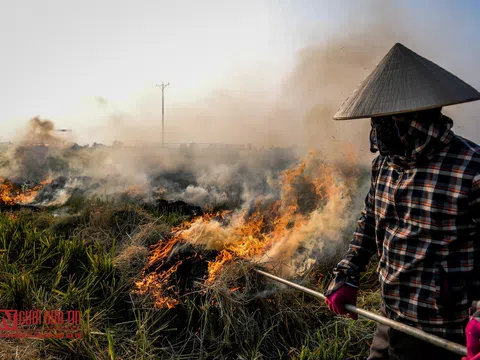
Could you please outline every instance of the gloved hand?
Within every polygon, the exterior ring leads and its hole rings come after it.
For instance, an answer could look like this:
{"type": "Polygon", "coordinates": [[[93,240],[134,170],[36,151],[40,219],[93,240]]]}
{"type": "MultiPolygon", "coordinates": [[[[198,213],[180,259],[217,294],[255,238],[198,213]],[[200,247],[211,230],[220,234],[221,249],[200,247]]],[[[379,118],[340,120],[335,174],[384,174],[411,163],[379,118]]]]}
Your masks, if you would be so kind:
{"type": "Polygon", "coordinates": [[[330,295],[326,297],[327,307],[334,313],[342,315],[349,314],[351,318],[355,320],[359,318],[357,314],[348,312],[344,307],[345,303],[346,304],[356,305],[357,301],[358,289],[349,285],[345,284],[337,290],[330,295]]]}
{"type": "Polygon", "coordinates": [[[480,360],[480,320],[474,317],[472,317],[468,323],[466,329],[467,356],[461,360],[480,360]]]}

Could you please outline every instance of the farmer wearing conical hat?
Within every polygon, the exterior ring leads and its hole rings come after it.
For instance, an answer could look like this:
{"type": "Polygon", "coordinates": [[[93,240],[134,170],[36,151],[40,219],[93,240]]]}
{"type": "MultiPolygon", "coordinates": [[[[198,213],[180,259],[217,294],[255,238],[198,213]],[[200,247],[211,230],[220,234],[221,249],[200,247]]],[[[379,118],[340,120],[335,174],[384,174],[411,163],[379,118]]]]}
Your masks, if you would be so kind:
{"type": "MultiPolygon", "coordinates": [[[[468,359],[480,360],[480,322],[469,315],[473,301],[480,300],[480,147],[471,141],[457,135],[451,130],[453,122],[440,111],[443,106],[480,100],[479,92],[452,74],[400,44],[396,44],[373,71],[343,104],[333,118],[337,120],[371,118],[370,150],[380,153],[372,162],[371,186],[365,200],[365,206],[347,253],[334,270],[335,277],[325,293],[329,308],[339,314],[347,314],[343,304],[356,304],[359,275],[376,252],[379,256],[378,272],[383,312],[388,318],[462,344],[467,340],[468,359]]],[[[371,346],[369,359],[460,359],[457,355],[379,324],[371,346]]]]}

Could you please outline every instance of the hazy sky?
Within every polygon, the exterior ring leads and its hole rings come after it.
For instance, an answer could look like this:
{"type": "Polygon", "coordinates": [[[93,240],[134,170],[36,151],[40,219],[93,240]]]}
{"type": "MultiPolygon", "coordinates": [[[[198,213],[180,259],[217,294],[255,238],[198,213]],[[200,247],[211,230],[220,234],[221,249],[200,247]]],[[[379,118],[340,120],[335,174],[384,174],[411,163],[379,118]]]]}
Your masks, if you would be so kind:
{"type": "MultiPolygon", "coordinates": [[[[160,90],[154,86],[164,80],[172,83],[167,89],[167,111],[182,104],[195,104],[210,96],[213,90],[225,88],[246,94],[259,92],[266,97],[278,95],[285,77],[295,65],[297,53],[300,49],[325,42],[339,34],[351,32],[380,20],[393,23],[407,19],[410,24],[406,30],[415,42],[424,46],[427,53],[437,54],[442,59],[432,59],[480,90],[479,59],[480,1],[452,1],[424,0],[396,1],[397,6],[406,16],[396,18],[394,10],[384,14],[376,11],[376,5],[387,1],[251,0],[234,1],[230,0],[145,0],[141,1],[107,0],[84,1],[48,0],[12,1],[0,0],[0,43],[2,54],[0,58],[0,121],[3,131],[1,141],[7,140],[32,117],[37,115],[53,120],[58,127],[73,128],[81,140],[88,141],[86,129],[100,126],[114,113],[128,113],[137,119],[147,113],[156,119],[161,113],[160,90]]],[[[479,105],[467,105],[469,109],[480,110],[479,105]]]]}

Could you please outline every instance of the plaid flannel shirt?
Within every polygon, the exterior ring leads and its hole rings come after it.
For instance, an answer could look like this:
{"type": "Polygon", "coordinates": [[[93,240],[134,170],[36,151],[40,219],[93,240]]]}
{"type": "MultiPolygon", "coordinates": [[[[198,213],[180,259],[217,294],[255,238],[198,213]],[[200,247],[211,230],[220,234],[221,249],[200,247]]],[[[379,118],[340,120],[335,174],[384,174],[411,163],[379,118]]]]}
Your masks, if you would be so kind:
{"type": "Polygon", "coordinates": [[[455,333],[463,334],[471,301],[480,299],[480,146],[455,134],[450,129],[453,123],[447,117],[448,125],[443,127],[436,124],[427,126],[413,120],[408,133],[419,140],[410,158],[377,156],[372,163],[371,188],[365,199],[365,206],[347,253],[334,270],[335,277],[326,292],[327,297],[345,283],[357,287],[359,276],[375,253],[380,257],[378,268],[381,295],[389,317],[393,319],[442,336],[455,333]]]}

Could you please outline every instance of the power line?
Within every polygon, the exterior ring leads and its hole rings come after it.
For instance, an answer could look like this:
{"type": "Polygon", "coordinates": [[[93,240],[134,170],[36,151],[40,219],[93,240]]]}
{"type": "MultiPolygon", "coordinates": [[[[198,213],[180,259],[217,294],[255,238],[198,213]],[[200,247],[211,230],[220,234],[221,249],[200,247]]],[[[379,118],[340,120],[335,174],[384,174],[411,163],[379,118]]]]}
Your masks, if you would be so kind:
{"type": "Polygon", "coordinates": [[[166,87],[170,85],[169,83],[165,84],[164,85],[163,81],[161,85],[156,84],[158,85],[155,86],[160,87],[161,87],[162,91],[162,147],[164,147],[164,91],[166,87]]]}

